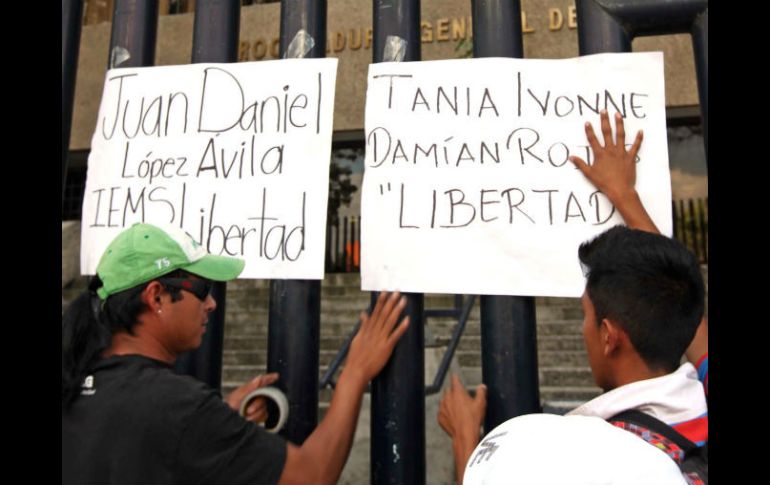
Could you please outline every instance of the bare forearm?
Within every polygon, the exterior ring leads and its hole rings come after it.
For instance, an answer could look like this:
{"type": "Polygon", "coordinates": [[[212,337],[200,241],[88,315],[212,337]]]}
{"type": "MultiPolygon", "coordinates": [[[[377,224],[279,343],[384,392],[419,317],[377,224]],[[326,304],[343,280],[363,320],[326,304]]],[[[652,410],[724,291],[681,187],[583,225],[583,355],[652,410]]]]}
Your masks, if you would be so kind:
{"type": "Polygon", "coordinates": [[[279,484],[283,485],[312,483],[322,485],[336,483],[350,451],[357,422],[364,390],[369,381],[378,374],[389,358],[398,340],[409,326],[409,317],[404,318],[399,324],[398,319],[406,304],[406,299],[397,292],[392,293],[382,292],[371,314],[362,313],[360,328],[351,343],[346,364],[336,388],[326,416],[301,447],[288,444],[286,462],[279,484]]]}
{"type": "Polygon", "coordinates": [[[455,463],[456,476],[458,485],[462,485],[463,481],[464,471],[473,451],[477,445],[479,440],[478,436],[474,437],[470,437],[463,438],[457,437],[453,438],[453,452],[455,463]]]}
{"type": "Polygon", "coordinates": [[[608,196],[623,218],[627,226],[631,228],[658,234],[660,233],[644,207],[637,192],[633,191],[634,192],[617,195],[608,196]]]}
{"type": "Polygon", "coordinates": [[[360,409],[362,397],[367,381],[353,370],[346,367],[341,375],[328,410],[323,420],[298,450],[301,460],[305,467],[313,467],[312,483],[333,484],[337,481],[350,451],[360,409]]]}

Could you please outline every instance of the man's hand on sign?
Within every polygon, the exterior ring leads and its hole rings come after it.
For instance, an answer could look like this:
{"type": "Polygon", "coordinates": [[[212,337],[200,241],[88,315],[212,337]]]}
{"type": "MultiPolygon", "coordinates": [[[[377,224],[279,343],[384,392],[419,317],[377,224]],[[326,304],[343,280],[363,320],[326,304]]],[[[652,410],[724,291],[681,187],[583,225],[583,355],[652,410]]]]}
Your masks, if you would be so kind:
{"type": "Polygon", "coordinates": [[[659,233],[657,228],[645,209],[635,188],[637,155],[643,139],[643,132],[639,130],[630,149],[626,150],[623,118],[620,113],[615,113],[616,133],[614,140],[607,110],[602,110],[600,116],[604,146],[600,145],[591,123],[586,122],[585,127],[586,137],[594,155],[594,163],[589,165],[577,155],[568,157],[590,182],[598,189],[607,196],[620,213],[627,225],[632,228],[659,233]]]}
{"type": "Polygon", "coordinates": [[[616,135],[614,141],[607,110],[602,110],[600,115],[604,146],[600,145],[593,128],[589,122],[585,123],[586,136],[594,155],[593,165],[589,165],[579,157],[573,156],[568,157],[588,179],[611,200],[614,201],[635,192],[636,172],[636,156],[639,150],[643,137],[643,132],[639,130],[630,151],[626,151],[625,142],[625,133],[623,119],[620,113],[615,113],[616,129],[616,135]]]}
{"type": "Polygon", "coordinates": [[[346,371],[352,371],[366,383],[376,376],[384,366],[391,354],[397,342],[409,326],[409,316],[405,317],[400,323],[396,322],[406,305],[406,299],[397,292],[391,293],[381,291],[371,315],[362,312],[360,317],[361,323],[359,330],[351,343],[346,363],[346,371]]]}

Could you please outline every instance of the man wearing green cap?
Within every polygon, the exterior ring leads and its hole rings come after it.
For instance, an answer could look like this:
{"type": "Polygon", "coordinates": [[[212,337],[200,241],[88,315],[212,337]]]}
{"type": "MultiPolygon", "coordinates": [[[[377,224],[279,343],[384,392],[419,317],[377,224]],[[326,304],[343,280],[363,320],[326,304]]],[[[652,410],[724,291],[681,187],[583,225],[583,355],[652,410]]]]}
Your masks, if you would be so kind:
{"type": "Polygon", "coordinates": [[[240,275],[245,263],[240,259],[211,255],[179,228],[136,224],[116,237],[103,254],[88,290],[72,303],[62,321],[62,483],[136,484],[141,483],[262,484],[335,483],[349,453],[363,393],[369,381],[379,373],[408,324],[408,317],[397,323],[406,301],[397,294],[381,293],[372,315],[361,314],[361,328],[351,344],[346,363],[325,418],[300,447],[287,442],[249,421],[264,421],[265,409],[252,405],[245,420],[237,412],[241,400],[249,391],[276,381],[277,373],[261,376],[236,390],[223,402],[218,393],[197,380],[173,373],[172,366],[179,354],[199,347],[209,315],[217,306],[210,292],[212,281],[228,281],[240,275]]]}

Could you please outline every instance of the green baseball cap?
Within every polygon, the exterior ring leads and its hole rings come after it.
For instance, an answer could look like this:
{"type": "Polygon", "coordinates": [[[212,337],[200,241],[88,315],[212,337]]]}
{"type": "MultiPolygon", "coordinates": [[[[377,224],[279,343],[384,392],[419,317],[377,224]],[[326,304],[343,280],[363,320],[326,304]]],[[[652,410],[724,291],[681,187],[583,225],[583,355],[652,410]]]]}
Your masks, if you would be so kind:
{"type": "Polygon", "coordinates": [[[105,299],[111,295],[149,281],[178,269],[215,281],[227,281],[236,278],[244,268],[246,262],[242,259],[209,254],[201,245],[180,228],[172,226],[159,226],[143,223],[137,223],[117,236],[109,245],[99,261],[96,271],[103,284],[97,291],[100,298],[105,299]]]}

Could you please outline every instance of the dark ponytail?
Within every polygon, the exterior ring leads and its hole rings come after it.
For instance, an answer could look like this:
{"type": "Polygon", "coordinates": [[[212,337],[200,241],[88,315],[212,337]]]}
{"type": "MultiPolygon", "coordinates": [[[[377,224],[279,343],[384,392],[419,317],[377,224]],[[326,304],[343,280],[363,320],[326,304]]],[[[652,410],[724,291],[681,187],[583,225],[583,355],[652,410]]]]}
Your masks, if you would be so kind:
{"type": "Polygon", "coordinates": [[[101,352],[105,349],[109,342],[109,331],[100,321],[100,301],[95,289],[101,286],[101,280],[96,275],[90,281],[88,290],[80,294],[71,304],[62,317],[62,405],[63,409],[68,407],[79,393],[82,380],[91,366],[97,361],[101,352]]]}
{"type": "Polygon", "coordinates": [[[103,285],[98,275],[92,278],[87,291],[81,294],[70,306],[62,317],[62,408],[66,409],[79,395],[82,383],[93,365],[99,360],[102,353],[109,345],[113,334],[120,332],[133,333],[133,328],[138,322],[139,317],[147,308],[141,298],[141,294],[149,282],[137,286],[109,296],[103,303],[95,291],[103,285]]]}

